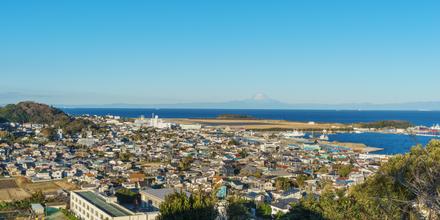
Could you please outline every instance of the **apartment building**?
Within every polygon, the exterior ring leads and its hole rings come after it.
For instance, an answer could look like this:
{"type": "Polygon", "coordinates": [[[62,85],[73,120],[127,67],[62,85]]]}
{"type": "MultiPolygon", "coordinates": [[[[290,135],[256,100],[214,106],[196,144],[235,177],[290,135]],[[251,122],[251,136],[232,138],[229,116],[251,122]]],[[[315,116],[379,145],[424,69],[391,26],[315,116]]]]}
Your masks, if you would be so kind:
{"type": "Polygon", "coordinates": [[[84,220],[153,220],[157,218],[158,212],[148,212],[136,213],[129,210],[120,205],[115,201],[111,198],[102,196],[92,191],[88,190],[81,190],[77,191],[72,191],[70,195],[70,209],[79,219],[84,220]]]}

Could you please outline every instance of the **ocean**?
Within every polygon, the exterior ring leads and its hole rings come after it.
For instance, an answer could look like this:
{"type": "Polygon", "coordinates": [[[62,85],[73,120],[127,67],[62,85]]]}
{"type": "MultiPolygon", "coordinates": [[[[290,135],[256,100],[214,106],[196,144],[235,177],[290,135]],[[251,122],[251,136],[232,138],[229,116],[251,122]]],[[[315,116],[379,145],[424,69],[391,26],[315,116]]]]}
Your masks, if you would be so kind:
{"type": "Polygon", "coordinates": [[[143,116],[149,117],[153,114],[158,115],[162,118],[214,118],[221,114],[234,114],[249,115],[261,119],[267,119],[284,120],[306,122],[312,121],[317,122],[344,123],[369,122],[384,120],[403,120],[408,121],[415,125],[431,126],[440,122],[440,111],[364,111],[342,110],[274,110],[252,109],[151,109],[129,108],[63,108],[62,110],[69,114],[77,116],[85,114],[102,116],[107,115],[114,115],[132,118],[143,116]]]}
{"type": "Polygon", "coordinates": [[[367,133],[355,134],[357,133],[338,133],[329,135],[329,140],[332,141],[345,142],[358,143],[362,143],[371,147],[384,148],[380,151],[372,152],[375,154],[386,154],[391,155],[401,153],[405,153],[409,151],[412,147],[419,144],[424,146],[430,141],[435,138],[431,137],[410,135],[398,134],[367,133]]]}
{"type": "MultiPolygon", "coordinates": [[[[129,108],[63,108],[62,110],[71,115],[77,116],[86,114],[93,115],[113,115],[132,118],[143,116],[149,117],[153,114],[158,115],[162,118],[214,118],[221,114],[234,114],[249,115],[261,119],[267,119],[284,120],[306,122],[312,121],[317,122],[344,123],[370,122],[384,120],[403,120],[408,121],[415,125],[431,126],[440,122],[440,111],[365,111],[339,110],[273,110],[251,109],[151,109],[129,108]]],[[[391,154],[404,153],[409,151],[410,147],[419,144],[425,145],[433,138],[429,137],[389,134],[370,133],[356,134],[342,133],[344,134],[334,134],[329,136],[330,140],[345,142],[363,143],[372,147],[385,148],[382,151],[374,152],[380,154],[391,154]]]]}

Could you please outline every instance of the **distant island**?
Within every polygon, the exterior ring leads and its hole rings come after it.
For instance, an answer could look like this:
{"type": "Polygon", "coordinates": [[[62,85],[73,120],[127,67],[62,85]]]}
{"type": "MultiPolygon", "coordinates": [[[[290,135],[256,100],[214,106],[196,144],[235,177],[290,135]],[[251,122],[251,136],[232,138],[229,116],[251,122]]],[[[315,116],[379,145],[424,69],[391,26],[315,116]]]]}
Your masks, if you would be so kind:
{"type": "Polygon", "coordinates": [[[378,129],[389,128],[402,129],[406,129],[410,127],[413,127],[414,125],[407,121],[399,120],[385,120],[381,121],[372,122],[362,123],[358,123],[358,126],[362,128],[373,128],[378,129]]]}

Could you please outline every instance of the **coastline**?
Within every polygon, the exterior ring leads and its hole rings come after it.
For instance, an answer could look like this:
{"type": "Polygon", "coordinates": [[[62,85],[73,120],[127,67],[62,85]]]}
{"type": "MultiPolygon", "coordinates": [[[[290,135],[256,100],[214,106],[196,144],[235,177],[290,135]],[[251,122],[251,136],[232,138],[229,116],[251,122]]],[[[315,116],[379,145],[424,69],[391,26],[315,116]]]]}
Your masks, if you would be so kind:
{"type": "Polygon", "coordinates": [[[317,131],[330,130],[334,131],[351,130],[351,125],[339,123],[328,123],[306,122],[299,122],[283,120],[250,119],[229,119],[205,118],[201,119],[183,118],[169,118],[164,120],[168,122],[172,122],[182,124],[200,124],[205,126],[220,127],[234,129],[238,129],[267,131],[274,130],[274,131],[287,130],[317,131]]]}
{"type": "MultiPolygon", "coordinates": [[[[180,118],[164,119],[164,121],[182,124],[200,124],[206,126],[226,128],[237,130],[242,129],[260,131],[280,131],[284,130],[317,131],[319,132],[324,130],[331,131],[349,131],[353,129],[350,125],[339,123],[313,123],[297,122],[281,120],[248,119],[212,119],[208,118],[200,119],[180,118]]],[[[321,141],[322,143],[336,145],[349,148],[356,152],[365,153],[372,153],[383,150],[384,148],[371,147],[361,143],[342,142],[332,141],[321,141]]]]}
{"type": "Polygon", "coordinates": [[[356,152],[365,153],[373,153],[375,152],[384,150],[384,148],[380,148],[368,146],[365,144],[361,143],[343,142],[334,141],[328,142],[330,141],[326,141],[322,143],[324,143],[338,145],[349,148],[356,152]]]}

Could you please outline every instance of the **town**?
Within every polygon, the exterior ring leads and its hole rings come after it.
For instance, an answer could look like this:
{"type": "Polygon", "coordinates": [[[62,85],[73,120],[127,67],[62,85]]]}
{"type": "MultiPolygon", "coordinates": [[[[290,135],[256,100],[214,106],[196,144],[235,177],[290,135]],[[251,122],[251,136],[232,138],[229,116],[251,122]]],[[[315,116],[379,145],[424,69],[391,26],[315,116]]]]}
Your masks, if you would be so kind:
{"type": "Polygon", "coordinates": [[[0,220],[440,220],[440,1],[369,0],[365,1],[342,0],[292,1],[225,0],[217,1],[95,1],[94,0],[0,1],[0,220]]]}
{"type": "MultiPolygon", "coordinates": [[[[20,123],[7,122],[0,124],[0,141],[0,174],[0,199],[3,204],[10,204],[17,200],[32,199],[38,193],[51,201],[44,204],[31,202],[31,207],[18,211],[9,211],[7,205],[3,205],[1,215],[19,217],[33,217],[51,219],[51,212],[58,216],[52,219],[72,217],[79,219],[128,219],[145,220],[156,219],[160,214],[160,207],[169,195],[182,192],[188,195],[204,192],[216,196],[217,219],[227,219],[228,198],[235,197],[270,207],[268,215],[274,216],[289,212],[290,206],[309,196],[318,196],[326,189],[346,189],[353,185],[361,183],[378,169],[382,163],[388,161],[388,155],[370,154],[328,142],[323,138],[311,138],[299,131],[259,131],[195,124],[183,124],[163,120],[158,117],[130,119],[117,116],[91,116],[87,115],[76,118],[93,122],[98,128],[81,130],[76,133],[68,133],[60,129],[54,129],[52,124],[20,123]],[[8,138],[8,134],[12,134],[15,138],[13,142],[3,141],[8,138]]],[[[251,209],[250,216],[256,217],[258,210],[251,209]]]]}

